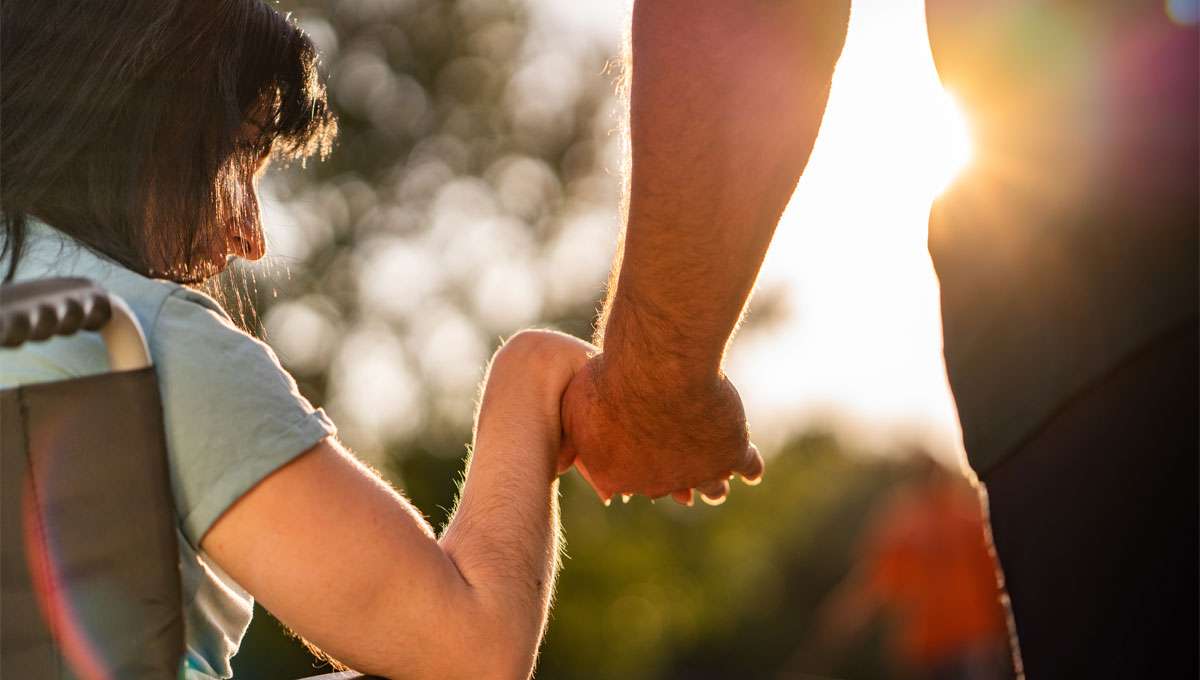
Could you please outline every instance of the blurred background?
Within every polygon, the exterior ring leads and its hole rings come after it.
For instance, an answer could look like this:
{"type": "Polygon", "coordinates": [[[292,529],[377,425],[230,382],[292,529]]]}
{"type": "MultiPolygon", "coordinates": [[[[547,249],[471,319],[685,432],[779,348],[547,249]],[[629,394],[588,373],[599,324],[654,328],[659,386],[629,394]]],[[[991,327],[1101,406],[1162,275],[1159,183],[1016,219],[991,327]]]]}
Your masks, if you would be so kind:
{"type": "MultiPolygon", "coordinates": [[[[937,285],[924,243],[928,204],[970,158],[969,127],[937,80],[927,47],[922,0],[858,0],[818,144],[768,255],[746,326],[733,345],[726,369],[746,399],[754,435],[768,462],[765,483],[752,491],[737,486],[725,506],[686,509],[640,498],[605,510],[575,472],[563,478],[563,510],[568,553],[537,678],[844,678],[927,677],[927,665],[968,656],[985,670],[1002,666],[996,608],[991,566],[983,550],[978,513],[960,469],[959,433],[941,359],[937,285]],[[963,584],[955,593],[913,580],[929,563],[963,584]],[[926,630],[941,610],[976,616],[947,632],[926,630]]],[[[262,188],[269,257],[232,272],[250,292],[241,313],[277,351],[310,400],[330,412],[346,444],[408,495],[436,527],[444,524],[462,467],[478,383],[486,361],[501,339],[526,326],[551,327],[589,338],[619,229],[622,141],[616,83],[630,5],[620,0],[279,0],[317,43],[342,134],[328,161],[270,171],[262,188]]],[[[259,611],[234,665],[237,678],[297,678],[323,667],[267,613],[259,611]]]]}

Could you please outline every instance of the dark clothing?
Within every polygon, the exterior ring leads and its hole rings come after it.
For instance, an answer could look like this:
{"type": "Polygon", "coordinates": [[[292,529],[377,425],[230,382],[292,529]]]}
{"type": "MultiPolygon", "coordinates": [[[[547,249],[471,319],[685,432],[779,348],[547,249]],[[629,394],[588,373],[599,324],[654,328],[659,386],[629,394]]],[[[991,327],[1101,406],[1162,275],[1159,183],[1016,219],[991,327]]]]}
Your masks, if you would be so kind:
{"type": "Polygon", "coordinates": [[[1074,0],[927,0],[930,42],[941,79],[966,111],[975,147],[973,163],[931,211],[929,247],[941,285],[945,356],[969,461],[988,489],[995,546],[1006,581],[1026,670],[1032,680],[1067,678],[1197,678],[1198,424],[1197,311],[1200,307],[1200,32],[1168,14],[1171,3],[1085,2],[1074,0]]]}
{"type": "Polygon", "coordinates": [[[1195,678],[1200,676],[1197,641],[1200,508],[1197,491],[1200,366],[1197,355],[1200,335],[1195,321],[1159,339],[1059,411],[1033,438],[981,478],[988,490],[993,539],[1005,577],[1026,672],[1030,680],[1069,678],[1195,678]]]}
{"type": "Polygon", "coordinates": [[[998,464],[1064,403],[1163,332],[1196,315],[1200,302],[1198,195],[1200,155],[1200,46],[1197,29],[1172,23],[1161,3],[1001,2],[997,0],[929,0],[928,13],[931,46],[943,83],[959,100],[971,123],[975,150],[972,166],[935,205],[930,218],[930,251],[941,283],[946,364],[971,465],[981,474],[998,464]]]}

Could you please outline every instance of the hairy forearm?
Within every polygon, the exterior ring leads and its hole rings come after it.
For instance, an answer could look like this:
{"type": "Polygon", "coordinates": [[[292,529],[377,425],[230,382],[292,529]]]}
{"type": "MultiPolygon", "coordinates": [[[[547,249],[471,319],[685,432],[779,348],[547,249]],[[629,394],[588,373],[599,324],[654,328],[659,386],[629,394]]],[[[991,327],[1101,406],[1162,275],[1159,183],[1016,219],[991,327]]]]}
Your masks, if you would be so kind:
{"type": "MultiPolygon", "coordinates": [[[[522,677],[531,672],[537,648],[543,634],[559,561],[559,522],[555,463],[561,430],[559,414],[560,390],[531,389],[529,394],[485,392],[479,413],[474,445],[458,505],[439,543],[461,574],[480,614],[494,624],[483,628],[501,633],[499,639],[482,642],[495,644],[511,666],[498,672],[501,677],[522,677]]],[[[498,357],[489,371],[488,382],[513,380],[513,371],[531,371],[529,362],[508,363],[498,357]]],[[[508,346],[501,352],[537,352],[536,342],[508,346]]]]}
{"type": "Polygon", "coordinates": [[[490,647],[503,657],[491,657],[486,664],[501,677],[526,677],[532,669],[537,647],[543,634],[558,566],[559,524],[556,482],[553,469],[539,469],[520,457],[489,449],[488,442],[481,442],[473,454],[462,497],[440,543],[461,574],[484,629],[497,637],[480,641],[464,653],[477,654],[490,647]]]}
{"type": "Polygon", "coordinates": [[[735,329],[780,216],[807,161],[818,130],[834,65],[845,34],[849,1],[759,0],[637,0],[634,9],[630,61],[630,167],[626,226],[597,339],[611,361],[639,361],[665,378],[683,374],[717,375],[727,340],[735,329]]]}

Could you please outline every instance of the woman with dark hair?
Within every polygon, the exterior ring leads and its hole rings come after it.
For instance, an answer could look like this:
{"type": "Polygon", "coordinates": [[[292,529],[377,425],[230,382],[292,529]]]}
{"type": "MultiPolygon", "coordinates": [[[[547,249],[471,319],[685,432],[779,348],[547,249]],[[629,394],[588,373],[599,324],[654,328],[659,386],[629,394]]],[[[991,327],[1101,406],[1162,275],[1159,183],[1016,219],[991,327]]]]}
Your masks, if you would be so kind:
{"type": "MultiPolygon", "coordinates": [[[[439,538],[409,503],[343,449],[327,416],[304,399],[269,347],[236,328],[218,302],[191,287],[222,271],[231,257],[257,259],[265,252],[255,182],[271,158],[299,159],[328,153],[337,128],[318,77],[316,49],[296,26],[260,0],[122,0],[7,0],[1,9],[0,192],[5,230],[1,266],[7,281],[74,275],[91,278],[126,300],[145,329],[160,387],[171,479],[179,522],[189,678],[231,677],[231,659],[249,623],[254,597],[303,637],[359,670],[396,677],[524,677],[530,674],[544,627],[558,561],[556,481],[561,431],[559,407],[563,391],[592,348],[579,340],[548,332],[519,333],[498,352],[490,367],[476,423],[474,451],[457,510],[439,538]]],[[[63,379],[107,370],[101,341],[84,333],[0,353],[0,387],[63,379]]]]}
{"type": "Polygon", "coordinates": [[[310,41],[278,13],[259,2],[215,2],[135,2],[103,7],[93,2],[13,2],[3,8],[4,118],[0,139],[5,171],[1,184],[6,227],[18,263],[28,215],[41,219],[126,268],[143,275],[187,283],[200,282],[223,269],[228,254],[256,259],[264,251],[253,179],[270,155],[296,159],[328,153],[337,128],[316,73],[317,55],[310,41]]]}

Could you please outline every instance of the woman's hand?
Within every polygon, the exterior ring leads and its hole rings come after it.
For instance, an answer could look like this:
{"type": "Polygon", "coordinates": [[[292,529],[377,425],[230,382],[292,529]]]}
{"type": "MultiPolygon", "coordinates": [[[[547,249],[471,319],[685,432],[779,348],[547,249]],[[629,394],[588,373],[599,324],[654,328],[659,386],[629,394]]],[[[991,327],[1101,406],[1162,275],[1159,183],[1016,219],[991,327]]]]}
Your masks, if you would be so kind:
{"type": "Polygon", "coordinates": [[[528,441],[532,433],[541,453],[537,460],[544,461],[549,474],[560,473],[570,467],[570,460],[563,461],[560,455],[563,430],[561,408],[564,393],[574,377],[585,365],[596,349],[592,345],[569,335],[547,330],[525,330],[514,335],[496,353],[488,371],[476,421],[475,441],[477,448],[495,439],[528,441]]]}

